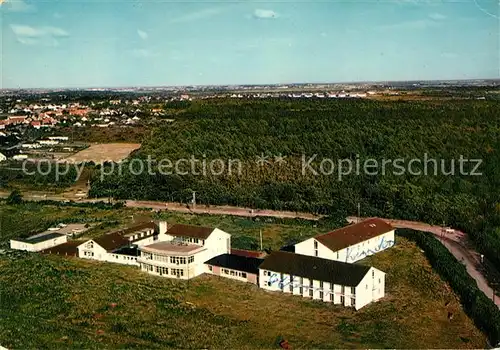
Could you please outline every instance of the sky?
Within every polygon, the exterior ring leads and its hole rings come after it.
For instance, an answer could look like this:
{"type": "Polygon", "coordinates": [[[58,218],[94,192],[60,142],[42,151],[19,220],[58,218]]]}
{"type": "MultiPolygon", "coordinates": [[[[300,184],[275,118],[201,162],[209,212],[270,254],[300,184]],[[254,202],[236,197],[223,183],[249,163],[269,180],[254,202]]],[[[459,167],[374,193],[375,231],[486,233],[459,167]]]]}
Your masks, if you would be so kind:
{"type": "Polygon", "coordinates": [[[325,83],[371,81],[431,80],[500,78],[499,0],[276,0],[272,1],[226,0],[0,0],[1,88],[39,88],[256,84],[325,83]]]}

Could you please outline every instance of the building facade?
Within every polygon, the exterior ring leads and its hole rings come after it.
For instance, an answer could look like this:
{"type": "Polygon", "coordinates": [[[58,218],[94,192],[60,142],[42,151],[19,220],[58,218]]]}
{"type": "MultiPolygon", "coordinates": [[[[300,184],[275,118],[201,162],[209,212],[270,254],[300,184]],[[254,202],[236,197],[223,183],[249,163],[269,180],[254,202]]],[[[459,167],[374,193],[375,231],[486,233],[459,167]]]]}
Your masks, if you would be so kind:
{"type": "Polygon", "coordinates": [[[259,277],[259,272],[258,267],[263,263],[264,259],[233,254],[222,254],[211,259],[205,262],[207,273],[240,281],[247,282],[258,285],[259,277]]]}
{"type": "Polygon", "coordinates": [[[331,260],[353,263],[366,257],[382,251],[391,247],[395,244],[395,229],[391,225],[380,219],[376,218],[372,218],[328,233],[311,238],[299,243],[295,244],[295,253],[310,256],[314,256],[331,260]]]}
{"type": "Polygon", "coordinates": [[[138,260],[139,254],[138,247],[156,242],[165,237],[164,235],[166,228],[166,222],[161,222],[157,225],[153,222],[149,222],[144,224],[133,226],[128,228],[103,235],[94,239],[88,240],[80,244],[77,248],[78,252],[77,256],[81,258],[124,264],[129,265],[139,266],[138,260]]]}
{"type": "Polygon", "coordinates": [[[36,252],[63,244],[67,242],[67,236],[63,234],[54,233],[50,232],[45,232],[23,239],[14,239],[10,240],[10,245],[11,249],[22,250],[36,252]]]}
{"type": "Polygon", "coordinates": [[[138,260],[142,270],[149,273],[163,276],[184,279],[189,279],[206,272],[206,266],[203,264],[208,260],[218,255],[230,253],[230,235],[220,229],[188,225],[177,224],[167,229],[164,237],[166,241],[139,247],[140,253],[140,257],[138,260]]]}
{"type": "Polygon", "coordinates": [[[281,292],[355,308],[357,310],[384,297],[385,293],[385,273],[373,267],[347,263],[281,251],[271,253],[259,267],[259,286],[265,290],[281,292]]]}

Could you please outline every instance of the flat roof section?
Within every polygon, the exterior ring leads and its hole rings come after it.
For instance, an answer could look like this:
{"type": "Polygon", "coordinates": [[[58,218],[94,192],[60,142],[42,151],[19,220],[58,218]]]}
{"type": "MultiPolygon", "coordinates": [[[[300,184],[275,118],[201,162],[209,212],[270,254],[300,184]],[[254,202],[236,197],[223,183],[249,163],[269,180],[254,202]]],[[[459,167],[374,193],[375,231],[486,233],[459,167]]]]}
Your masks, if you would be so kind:
{"type": "Polygon", "coordinates": [[[13,239],[13,241],[18,241],[31,244],[34,244],[54,239],[65,236],[67,235],[56,233],[48,232],[44,232],[40,234],[39,234],[26,238],[13,239]]]}
{"type": "Polygon", "coordinates": [[[184,256],[195,254],[202,251],[206,249],[202,246],[200,246],[193,244],[182,244],[167,242],[160,242],[149,245],[140,247],[139,249],[144,252],[155,253],[165,255],[180,255],[184,256]]]}

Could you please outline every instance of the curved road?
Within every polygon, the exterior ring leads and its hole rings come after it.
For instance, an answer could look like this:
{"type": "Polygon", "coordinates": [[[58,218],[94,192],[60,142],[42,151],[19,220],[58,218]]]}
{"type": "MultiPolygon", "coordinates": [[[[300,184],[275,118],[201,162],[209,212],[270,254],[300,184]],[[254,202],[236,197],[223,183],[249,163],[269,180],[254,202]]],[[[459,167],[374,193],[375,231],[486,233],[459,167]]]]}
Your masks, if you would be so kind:
{"type": "MultiPolygon", "coordinates": [[[[481,255],[467,244],[467,235],[461,231],[453,230],[446,231],[440,226],[436,226],[418,222],[401,220],[387,219],[381,218],[385,221],[397,228],[407,228],[432,233],[458,260],[463,262],[470,276],[476,280],[479,289],[482,291],[500,308],[500,297],[495,295],[493,289],[489,286],[487,281],[483,274],[478,267],[481,266],[481,255]]],[[[351,222],[366,218],[348,217],[346,221],[351,222]]]]}

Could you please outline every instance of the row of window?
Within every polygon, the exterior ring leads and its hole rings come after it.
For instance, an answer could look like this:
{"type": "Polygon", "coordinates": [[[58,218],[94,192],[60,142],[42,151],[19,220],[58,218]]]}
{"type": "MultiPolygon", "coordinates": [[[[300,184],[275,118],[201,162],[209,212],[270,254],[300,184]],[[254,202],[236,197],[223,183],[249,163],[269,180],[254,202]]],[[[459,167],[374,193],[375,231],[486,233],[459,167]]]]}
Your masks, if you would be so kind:
{"type": "Polygon", "coordinates": [[[153,272],[153,271],[161,275],[168,275],[170,270],[170,275],[180,277],[184,276],[184,269],[179,269],[171,268],[171,269],[165,267],[155,266],[147,264],[142,264],[143,269],[147,271],[153,272]]]}
{"type": "MultiPolygon", "coordinates": [[[[137,260],[137,257],[129,256],[123,256],[123,259],[126,260],[137,260]]],[[[120,258],[120,255],[115,255],[115,258],[118,259],[120,258]]]]}
{"type": "Polygon", "coordinates": [[[238,277],[247,278],[247,274],[245,272],[241,272],[227,269],[222,269],[222,273],[227,275],[232,276],[238,277]]]}
{"type": "Polygon", "coordinates": [[[185,257],[171,256],[167,256],[142,252],[141,255],[144,259],[149,260],[159,261],[161,262],[175,264],[180,265],[184,265],[187,263],[193,263],[194,261],[194,256],[185,257]]]}
{"type": "Polygon", "coordinates": [[[92,252],[84,251],[84,255],[87,256],[94,256],[94,252],[92,252]]]}

